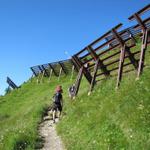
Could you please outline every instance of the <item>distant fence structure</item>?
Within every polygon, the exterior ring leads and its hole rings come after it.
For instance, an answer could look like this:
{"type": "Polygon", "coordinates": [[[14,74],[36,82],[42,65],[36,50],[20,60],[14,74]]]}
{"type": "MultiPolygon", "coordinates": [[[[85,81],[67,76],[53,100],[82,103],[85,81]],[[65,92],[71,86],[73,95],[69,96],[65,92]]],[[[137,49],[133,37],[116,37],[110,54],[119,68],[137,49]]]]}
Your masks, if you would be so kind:
{"type": "Polygon", "coordinates": [[[89,90],[89,95],[96,84],[100,81],[109,77],[117,76],[117,80],[116,87],[118,88],[122,79],[122,75],[129,72],[133,71],[137,72],[137,77],[138,79],[143,70],[144,66],[145,53],[147,46],[150,42],[150,17],[143,19],[142,15],[146,12],[150,10],[150,3],[147,6],[132,15],[127,19],[132,20],[136,20],[137,24],[133,26],[120,31],[119,29],[123,26],[121,23],[116,26],[94,41],[88,45],[83,49],[74,55],[73,55],[71,59],[66,60],[53,63],[44,64],[31,67],[31,69],[35,76],[42,74],[50,78],[52,73],[56,76],[59,77],[61,71],[63,70],[64,74],[71,73],[73,68],[77,69],[78,74],[75,83],[75,91],[74,95],[77,96],[80,86],[81,80],[83,76],[86,78],[90,85],[89,90]],[[139,37],[141,41],[141,49],[134,49],[137,45],[137,37],[139,37]]]}
{"type": "Polygon", "coordinates": [[[18,89],[19,88],[8,76],[6,80],[6,81],[8,84],[12,89],[18,89]]]}
{"type": "Polygon", "coordinates": [[[31,67],[30,68],[35,76],[39,76],[37,75],[44,73],[44,76],[49,77],[50,77],[52,73],[57,77],[59,77],[60,73],[67,74],[71,73],[73,68],[76,70],[77,70],[74,65],[71,59],[66,59],[68,60],[64,60],[56,62],[50,63],[39,65],[38,65],[31,67]]]}

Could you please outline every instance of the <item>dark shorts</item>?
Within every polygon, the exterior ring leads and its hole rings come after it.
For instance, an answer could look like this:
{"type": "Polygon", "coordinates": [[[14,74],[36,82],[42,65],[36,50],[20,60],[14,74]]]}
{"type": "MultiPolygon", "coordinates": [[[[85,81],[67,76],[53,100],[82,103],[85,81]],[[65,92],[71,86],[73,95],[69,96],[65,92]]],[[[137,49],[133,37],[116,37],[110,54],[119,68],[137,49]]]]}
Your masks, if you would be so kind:
{"type": "Polygon", "coordinates": [[[61,104],[57,104],[55,102],[53,105],[53,110],[58,111],[56,110],[62,111],[62,108],[61,104]]]}

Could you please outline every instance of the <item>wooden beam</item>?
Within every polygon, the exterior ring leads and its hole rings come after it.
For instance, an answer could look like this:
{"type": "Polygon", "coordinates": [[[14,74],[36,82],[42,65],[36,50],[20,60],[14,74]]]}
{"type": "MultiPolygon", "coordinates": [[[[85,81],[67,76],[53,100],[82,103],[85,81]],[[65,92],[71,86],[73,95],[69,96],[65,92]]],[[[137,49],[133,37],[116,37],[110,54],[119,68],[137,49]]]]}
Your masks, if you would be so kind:
{"type": "Polygon", "coordinates": [[[49,65],[48,63],[49,67],[53,70],[55,76],[59,76],[58,75],[55,70],[53,66],[49,63],[49,65]]]}
{"type": "Polygon", "coordinates": [[[67,72],[64,66],[64,63],[60,62],[58,62],[64,73],[67,74],[67,72]]]}
{"type": "Polygon", "coordinates": [[[44,70],[47,77],[49,76],[49,75],[45,67],[43,66],[45,65],[41,65],[42,69],[44,70]]]}
{"type": "Polygon", "coordinates": [[[82,68],[83,66],[83,73],[89,83],[91,83],[92,79],[91,73],[87,70],[89,69],[85,67],[84,66],[81,61],[78,57],[74,55],[74,58],[79,67],[82,68]]]}
{"type": "Polygon", "coordinates": [[[131,62],[137,71],[138,64],[138,62],[134,57],[134,55],[130,52],[130,48],[127,46],[126,45],[126,44],[123,40],[119,34],[120,33],[116,33],[118,32],[114,29],[112,29],[112,33],[118,41],[120,44],[122,50],[124,46],[125,48],[125,52],[128,53],[129,57],[129,58],[131,62]]]}
{"type": "Polygon", "coordinates": [[[141,49],[140,57],[138,69],[137,78],[138,79],[140,75],[143,71],[145,58],[145,52],[147,48],[148,40],[148,34],[150,34],[150,30],[146,30],[145,34],[144,32],[143,35],[141,49]]]}
{"type": "Polygon", "coordinates": [[[42,74],[43,70],[41,67],[42,66],[38,66],[38,67],[42,74]]]}
{"type": "Polygon", "coordinates": [[[76,56],[72,56],[72,61],[74,65],[77,69],[78,73],[79,71],[82,66],[80,66],[80,63],[79,65],[75,57],[76,56]]]}
{"type": "MultiPolygon", "coordinates": [[[[108,37],[107,36],[106,38],[105,38],[108,43],[109,41],[108,37]]],[[[113,47],[112,42],[111,44],[110,42],[109,47],[113,47]]]]}
{"type": "Polygon", "coordinates": [[[78,72],[78,70],[75,64],[74,63],[72,57],[70,60],[71,65],[74,66],[76,72],[78,72]]]}
{"type": "Polygon", "coordinates": [[[134,36],[130,30],[128,29],[126,30],[129,35],[135,44],[137,42],[134,36]]]}
{"type": "Polygon", "coordinates": [[[117,81],[116,88],[118,88],[120,84],[122,78],[122,74],[124,62],[125,52],[125,48],[126,48],[124,44],[124,47],[122,47],[120,55],[120,59],[119,63],[118,74],[117,81]]]}
{"type": "Polygon", "coordinates": [[[30,68],[34,75],[37,76],[37,75],[33,68],[32,67],[30,68]]]}
{"type": "Polygon", "coordinates": [[[6,80],[9,85],[10,86],[14,89],[17,89],[19,87],[8,77],[7,76],[7,80],[6,80]]]}
{"type": "Polygon", "coordinates": [[[145,32],[147,28],[146,27],[139,15],[136,13],[135,12],[134,17],[137,21],[141,28],[142,28],[143,32],[145,32]]]}
{"type": "Polygon", "coordinates": [[[134,57],[134,53],[131,53],[130,48],[128,47],[126,47],[126,53],[128,54],[130,61],[133,65],[136,70],[137,70],[138,66],[138,59],[137,61],[134,57]]]}
{"type": "Polygon", "coordinates": [[[142,38],[142,42],[141,49],[140,58],[138,66],[137,79],[138,79],[140,75],[143,71],[144,64],[145,58],[145,52],[147,48],[148,41],[148,37],[150,33],[150,29],[147,29],[146,25],[145,24],[145,20],[149,20],[149,18],[144,20],[141,20],[143,19],[139,16],[142,14],[149,10],[150,10],[150,4],[148,5],[136,13],[132,15],[132,16],[127,19],[131,20],[136,19],[136,21],[137,21],[139,25],[142,30],[143,35],[142,38]]]}
{"type": "Polygon", "coordinates": [[[94,67],[94,72],[92,80],[90,85],[90,89],[88,95],[90,95],[91,91],[92,91],[96,82],[95,81],[96,77],[99,64],[99,59],[97,59],[94,67]]]}
{"type": "Polygon", "coordinates": [[[93,47],[88,46],[87,49],[88,50],[95,61],[98,60],[99,60],[98,63],[98,65],[103,72],[104,72],[105,76],[109,76],[110,74],[106,67],[100,59],[98,55],[96,54],[92,48],[93,47]]]}
{"type": "MultiPolygon", "coordinates": [[[[147,11],[150,10],[150,4],[147,5],[136,13],[136,14],[141,15],[147,11]]],[[[134,16],[135,15],[132,15],[127,19],[131,20],[135,19],[134,16]]]]}
{"type": "Polygon", "coordinates": [[[81,82],[82,76],[83,76],[83,72],[84,68],[82,66],[79,71],[75,85],[75,91],[74,95],[75,97],[78,93],[81,82]]]}

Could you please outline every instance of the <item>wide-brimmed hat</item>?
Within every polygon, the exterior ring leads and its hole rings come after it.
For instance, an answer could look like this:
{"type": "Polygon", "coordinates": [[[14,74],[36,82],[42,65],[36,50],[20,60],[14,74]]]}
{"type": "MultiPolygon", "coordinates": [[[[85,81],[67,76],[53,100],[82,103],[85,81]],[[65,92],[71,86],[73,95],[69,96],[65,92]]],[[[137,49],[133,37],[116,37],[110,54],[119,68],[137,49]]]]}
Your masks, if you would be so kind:
{"type": "Polygon", "coordinates": [[[63,86],[58,85],[55,90],[57,92],[63,92],[62,87],[63,86]]]}

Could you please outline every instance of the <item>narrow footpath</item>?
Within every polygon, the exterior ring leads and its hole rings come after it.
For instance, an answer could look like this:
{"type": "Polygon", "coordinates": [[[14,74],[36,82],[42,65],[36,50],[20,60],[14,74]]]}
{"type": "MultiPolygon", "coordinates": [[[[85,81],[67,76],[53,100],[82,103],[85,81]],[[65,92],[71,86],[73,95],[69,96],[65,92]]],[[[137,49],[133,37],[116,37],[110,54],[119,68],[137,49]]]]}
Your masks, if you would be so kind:
{"type": "Polygon", "coordinates": [[[56,123],[54,124],[52,120],[51,120],[49,116],[45,116],[47,117],[44,117],[44,121],[40,124],[39,128],[40,136],[44,137],[44,147],[40,150],[65,150],[65,149],[60,137],[57,135],[56,128],[56,124],[58,123],[58,119],[56,119],[56,123]]]}

